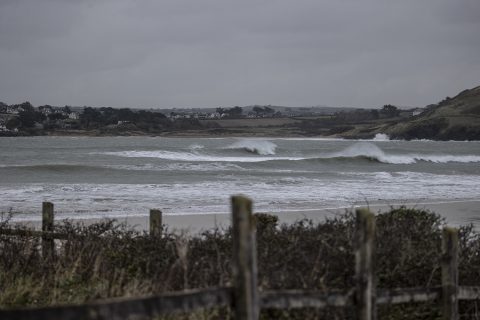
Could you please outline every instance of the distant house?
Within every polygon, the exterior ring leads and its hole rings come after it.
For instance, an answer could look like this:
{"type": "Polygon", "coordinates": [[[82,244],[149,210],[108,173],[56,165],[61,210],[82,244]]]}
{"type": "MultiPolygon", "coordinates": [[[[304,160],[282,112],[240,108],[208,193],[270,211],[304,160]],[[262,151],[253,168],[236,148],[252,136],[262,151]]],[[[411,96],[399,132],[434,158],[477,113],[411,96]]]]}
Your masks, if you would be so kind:
{"type": "Polygon", "coordinates": [[[57,109],[57,113],[59,113],[63,116],[68,118],[70,115],[70,114],[67,110],[61,109],[57,109]]]}
{"type": "Polygon", "coordinates": [[[48,115],[53,113],[54,112],[52,106],[46,105],[44,106],[39,106],[38,108],[41,113],[45,115],[48,115]]]}
{"type": "Polygon", "coordinates": [[[6,111],[7,114],[17,114],[22,111],[23,111],[23,108],[19,107],[18,108],[15,106],[7,106],[6,111]]]}
{"type": "Polygon", "coordinates": [[[75,120],[78,120],[80,115],[79,114],[78,112],[72,112],[68,115],[69,119],[75,120]]]}

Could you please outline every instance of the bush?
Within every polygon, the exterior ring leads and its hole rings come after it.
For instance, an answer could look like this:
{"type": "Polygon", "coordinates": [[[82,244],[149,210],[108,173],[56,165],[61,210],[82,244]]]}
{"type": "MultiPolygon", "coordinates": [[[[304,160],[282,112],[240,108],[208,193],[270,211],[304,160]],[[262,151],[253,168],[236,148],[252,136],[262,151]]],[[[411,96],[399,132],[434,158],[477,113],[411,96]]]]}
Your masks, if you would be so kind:
{"type": "MultiPolygon", "coordinates": [[[[5,307],[41,306],[64,303],[80,303],[102,298],[151,294],[184,289],[232,285],[231,266],[232,247],[231,230],[212,230],[193,236],[174,234],[165,229],[163,237],[151,237],[146,233],[133,230],[123,224],[107,221],[85,226],[66,221],[56,226],[56,231],[69,234],[69,240],[58,241],[56,257],[49,261],[42,260],[38,252],[39,238],[0,235],[0,304],[5,307]]],[[[256,214],[259,284],[260,290],[291,289],[308,289],[324,291],[332,289],[348,290],[354,286],[354,254],[352,244],[354,233],[354,215],[348,212],[317,224],[305,219],[290,225],[279,225],[277,216],[256,214]]],[[[441,217],[431,212],[402,207],[377,215],[376,275],[379,288],[434,286],[440,284],[439,258],[440,254],[441,230],[445,223],[441,217]]],[[[480,285],[480,236],[471,226],[460,228],[460,285],[480,285]]],[[[262,319],[284,319],[350,318],[351,310],[347,308],[318,311],[309,309],[294,311],[262,310],[262,319]]],[[[401,315],[405,317],[430,319],[437,314],[433,305],[409,305],[380,309],[381,318],[396,319],[401,315]]],[[[228,317],[228,310],[214,310],[203,313],[204,318],[228,317]]],[[[2,222],[0,229],[13,227],[8,223],[2,222]]]]}

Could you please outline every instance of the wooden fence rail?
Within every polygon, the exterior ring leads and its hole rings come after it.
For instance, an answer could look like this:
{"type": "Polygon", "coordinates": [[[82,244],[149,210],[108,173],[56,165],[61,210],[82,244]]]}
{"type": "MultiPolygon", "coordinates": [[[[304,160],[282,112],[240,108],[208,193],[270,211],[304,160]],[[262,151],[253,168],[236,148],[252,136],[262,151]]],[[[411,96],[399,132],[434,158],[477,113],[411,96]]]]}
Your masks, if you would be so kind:
{"type": "MultiPolygon", "coordinates": [[[[256,257],[255,224],[252,217],[252,201],[242,196],[233,196],[232,201],[233,271],[233,287],[227,287],[185,291],[145,297],[111,299],[79,305],[69,305],[40,308],[8,309],[0,310],[0,319],[15,320],[44,320],[51,319],[74,320],[126,319],[130,317],[151,317],[178,312],[190,312],[200,309],[219,307],[232,307],[236,319],[245,320],[258,319],[261,308],[278,309],[318,308],[355,306],[357,319],[366,320],[376,319],[376,306],[437,301],[441,307],[443,319],[458,320],[458,300],[480,300],[480,287],[458,286],[458,230],[446,227],[443,232],[441,265],[442,269],[442,285],[437,287],[415,288],[376,289],[375,280],[375,216],[367,210],[361,209],[356,211],[355,256],[355,287],[345,292],[333,290],[326,292],[303,290],[283,290],[259,292],[257,286],[257,268],[256,257]]],[[[54,253],[54,239],[68,239],[67,235],[54,232],[53,223],[54,219],[53,204],[45,202],[42,207],[42,231],[24,230],[0,229],[1,234],[13,236],[27,236],[42,237],[42,255],[50,258],[54,253]]],[[[156,237],[162,236],[162,212],[153,208],[150,212],[150,235],[156,237]]]]}
{"type": "Polygon", "coordinates": [[[79,305],[75,305],[39,308],[28,308],[16,310],[0,310],[0,319],[19,320],[51,320],[55,319],[68,320],[83,320],[87,319],[96,320],[110,320],[125,319],[132,317],[153,317],[178,312],[191,312],[199,309],[226,306],[232,305],[232,293],[230,288],[216,288],[212,289],[197,290],[131,299],[132,298],[123,298],[111,299],[79,305]]]}

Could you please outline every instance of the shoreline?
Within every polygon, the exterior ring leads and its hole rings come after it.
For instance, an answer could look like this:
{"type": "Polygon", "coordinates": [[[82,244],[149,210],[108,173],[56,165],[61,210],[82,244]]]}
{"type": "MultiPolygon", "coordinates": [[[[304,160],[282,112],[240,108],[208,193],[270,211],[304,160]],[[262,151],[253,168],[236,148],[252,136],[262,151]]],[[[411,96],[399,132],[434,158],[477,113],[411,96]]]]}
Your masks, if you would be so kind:
{"type": "MultiPolygon", "coordinates": [[[[279,218],[279,224],[291,224],[304,219],[311,220],[315,223],[323,221],[327,218],[338,216],[361,207],[366,207],[376,214],[388,211],[394,208],[404,207],[431,211],[438,214],[443,217],[448,225],[455,227],[464,225],[473,224],[476,229],[480,229],[480,200],[466,200],[436,201],[432,200],[423,202],[408,202],[403,203],[399,202],[392,204],[378,203],[362,205],[356,204],[348,207],[332,208],[291,210],[280,212],[274,212],[262,211],[262,213],[272,214],[279,218]]],[[[203,231],[212,230],[216,228],[225,229],[229,227],[231,223],[230,213],[199,214],[172,214],[164,213],[162,223],[166,226],[169,231],[185,234],[195,234],[203,231]]],[[[77,223],[88,225],[107,219],[113,219],[119,224],[124,223],[128,226],[140,231],[147,231],[149,228],[149,218],[147,214],[143,216],[135,216],[104,218],[68,218],[68,220],[77,223]]],[[[41,221],[37,220],[12,222],[12,223],[40,229],[41,221]]]]}
{"type": "MultiPolygon", "coordinates": [[[[211,139],[234,138],[248,138],[271,139],[309,139],[330,140],[375,141],[375,135],[348,135],[334,134],[330,135],[314,134],[304,134],[296,132],[287,133],[283,132],[262,132],[252,133],[252,131],[246,132],[224,132],[220,134],[201,131],[164,132],[160,133],[134,132],[129,132],[125,134],[119,134],[101,133],[89,131],[82,132],[62,131],[48,132],[44,134],[29,134],[7,135],[0,135],[0,138],[23,138],[46,137],[90,138],[103,138],[107,137],[111,138],[126,137],[140,137],[163,138],[206,138],[211,139]]],[[[444,139],[389,139],[377,141],[424,141],[447,142],[480,142],[480,140],[456,139],[452,139],[448,140],[444,139]]]]}

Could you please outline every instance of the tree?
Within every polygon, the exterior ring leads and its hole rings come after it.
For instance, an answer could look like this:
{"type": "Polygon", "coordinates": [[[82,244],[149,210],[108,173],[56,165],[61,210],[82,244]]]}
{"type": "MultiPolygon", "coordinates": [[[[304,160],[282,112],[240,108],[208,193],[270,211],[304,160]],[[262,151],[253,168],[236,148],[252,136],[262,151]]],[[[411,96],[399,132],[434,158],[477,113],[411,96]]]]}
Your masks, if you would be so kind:
{"type": "Polygon", "coordinates": [[[58,120],[63,120],[67,118],[68,117],[63,114],[59,112],[57,112],[49,114],[48,118],[53,121],[58,120]]]}
{"type": "Polygon", "coordinates": [[[263,115],[264,113],[264,109],[262,107],[258,106],[254,106],[252,110],[258,115],[263,115]]]}
{"type": "Polygon", "coordinates": [[[102,115],[98,110],[91,107],[84,107],[83,113],[80,115],[80,119],[81,123],[87,127],[89,127],[94,123],[98,123],[101,121],[102,115]]]}
{"type": "Polygon", "coordinates": [[[240,107],[238,106],[236,106],[228,110],[228,112],[230,115],[231,116],[239,116],[243,113],[243,109],[240,107]]]}
{"type": "Polygon", "coordinates": [[[386,116],[387,117],[395,117],[399,115],[400,113],[400,112],[396,106],[389,104],[385,105],[384,105],[381,110],[380,113],[386,116]]]}
{"type": "Polygon", "coordinates": [[[5,125],[8,130],[12,130],[21,126],[21,123],[18,117],[13,117],[8,120],[5,125]]]}
{"type": "Polygon", "coordinates": [[[70,106],[66,105],[62,108],[62,111],[68,114],[72,113],[71,112],[71,110],[70,106]]]}
{"type": "Polygon", "coordinates": [[[27,101],[17,105],[13,105],[18,108],[22,108],[25,112],[27,112],[31,113],[35,111],[34,107],[32,106],[30,102],[27,101]]]}
{"type": "Polygon", "coordinates": [[[21,123],[21,126],[26,128],[30,128],[34,126],[37,119],[37,113],[32,105],[28,102],[25,102],[17,106],[17,108],[21,108],[22,111],[19,112],[19,119],[21,123]]]}
{"type": "Polygon", "coordinates": [[[137,119],[136,115],[131,109],[127,108],[123,108],[118,110],[118,116],[119,120],[124,121],[128,121],[135,122],[137,119]]]}
{"type": "Polygon", "coordinates": [[[265,106],[264,109],[264,113],[267,114],[271,114],[275,113],[275,110],[272,108],[268,106],[265,106]]]}

